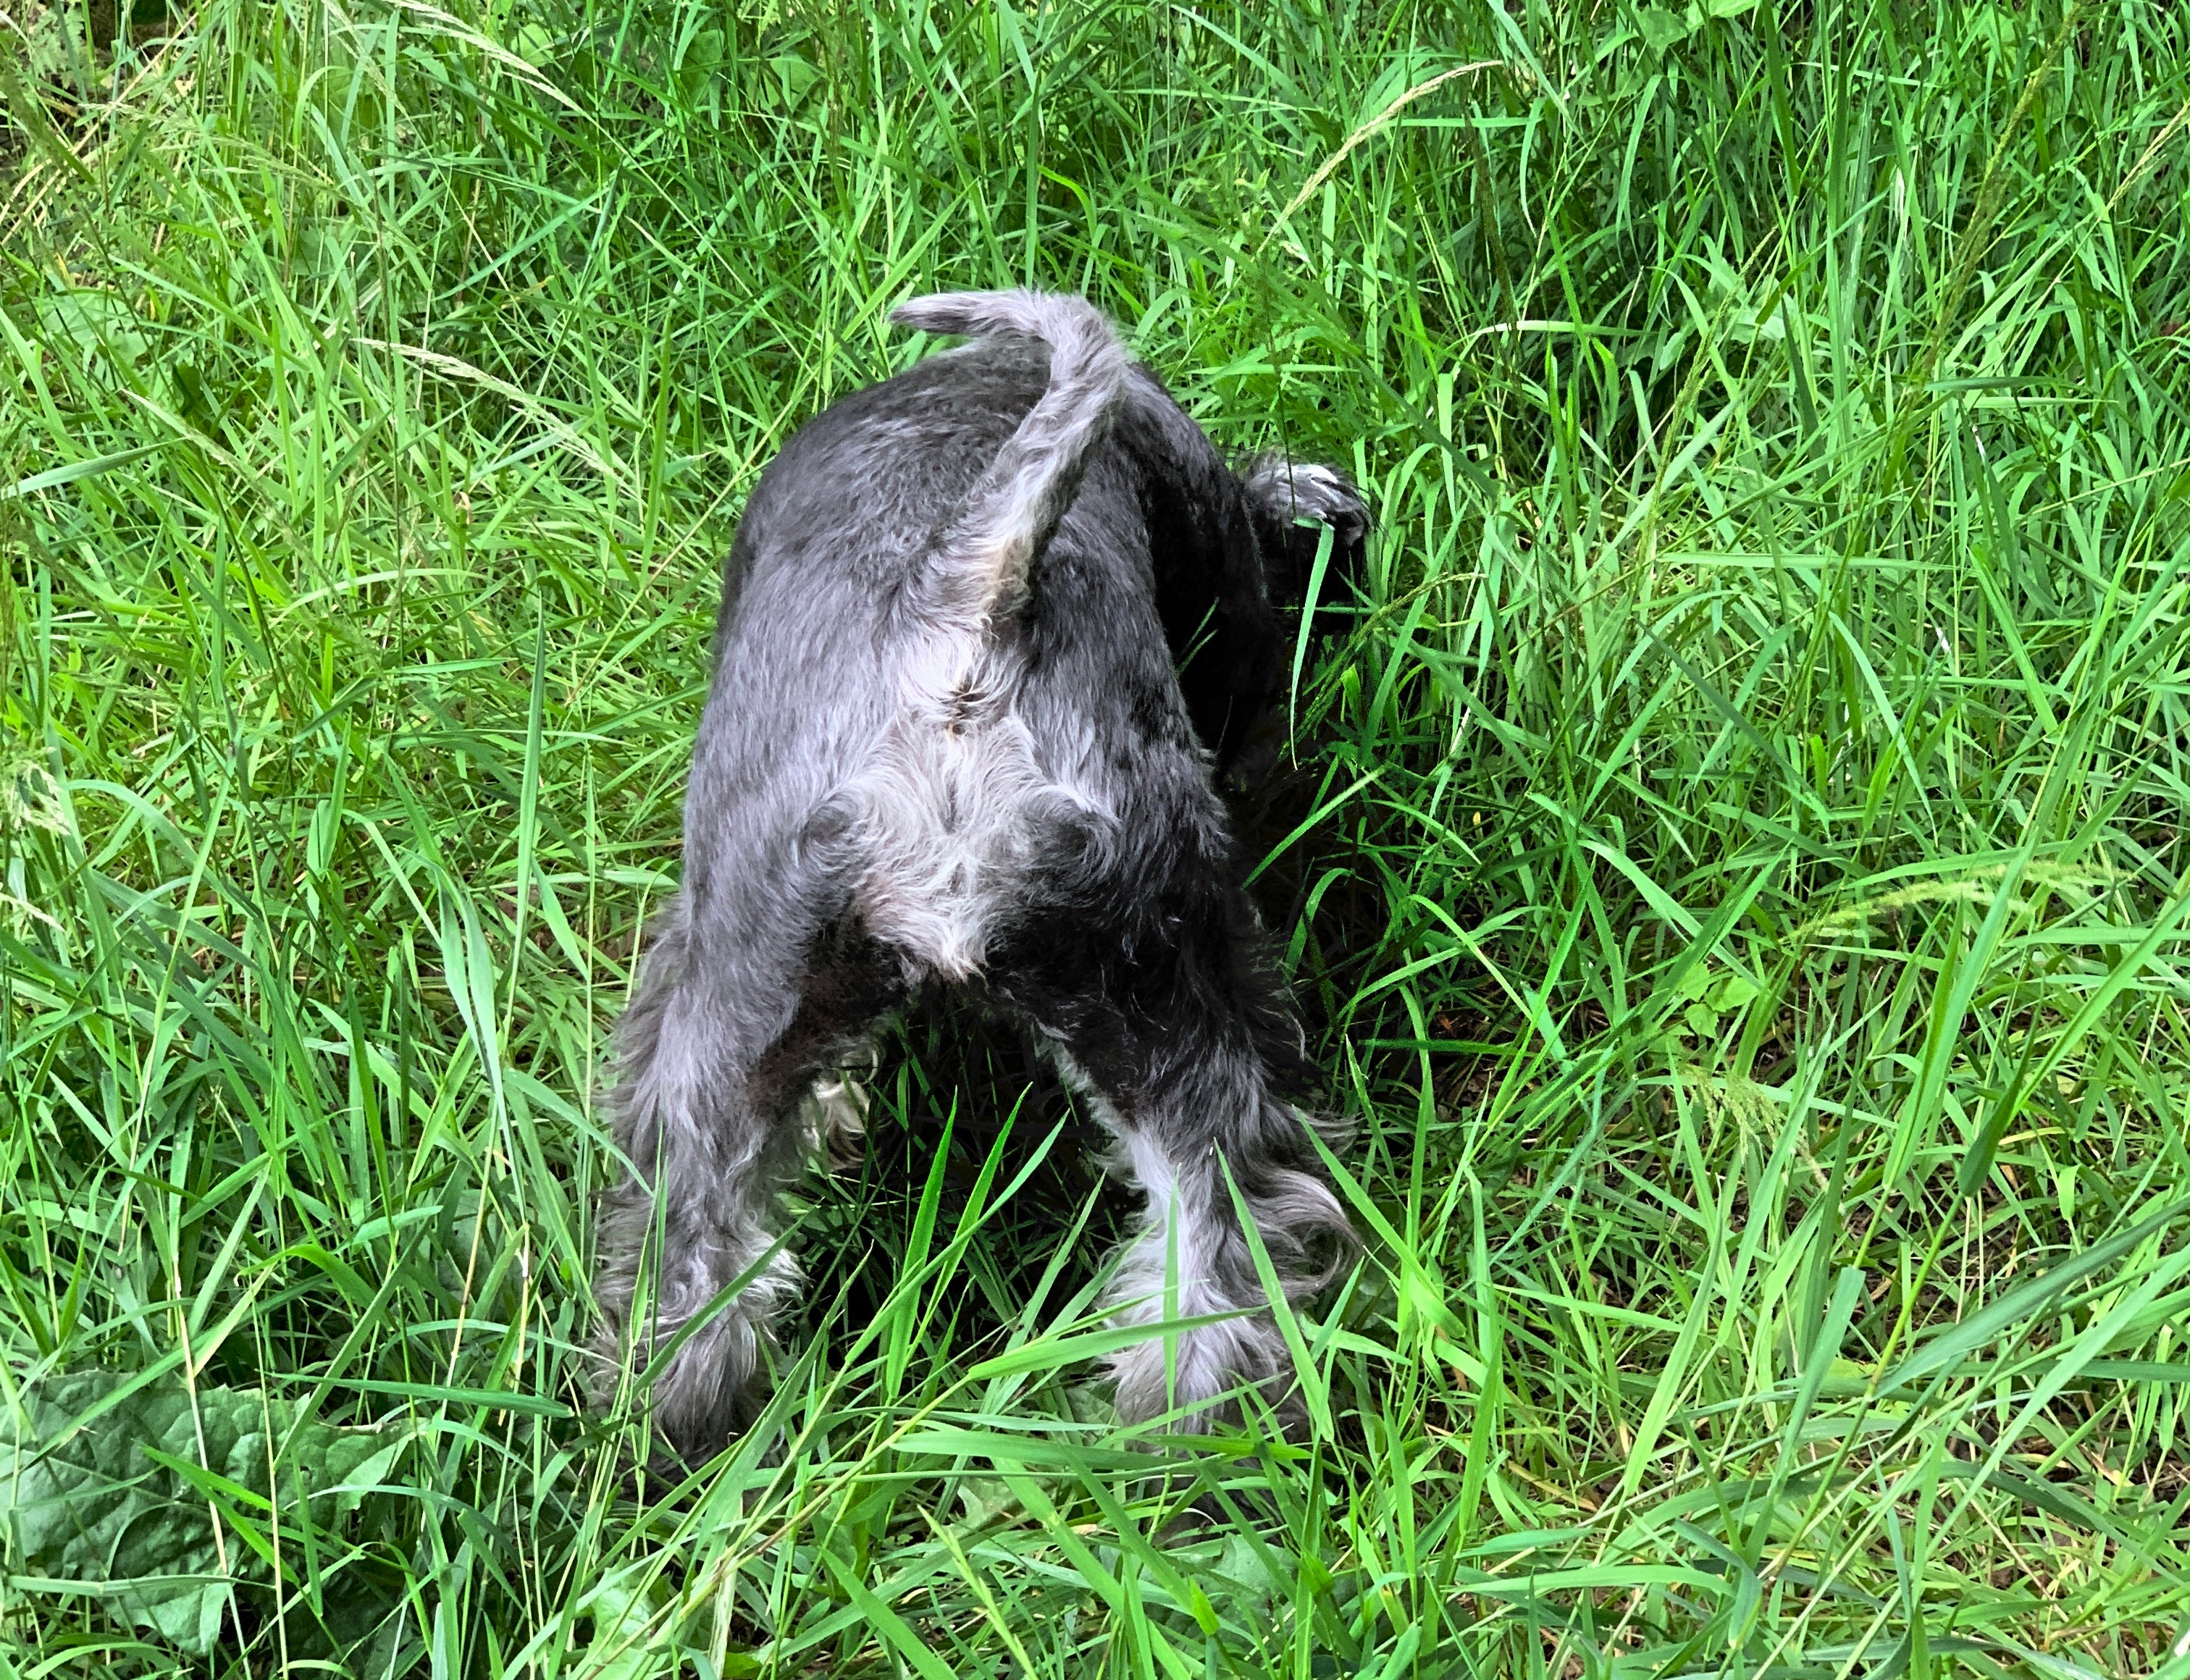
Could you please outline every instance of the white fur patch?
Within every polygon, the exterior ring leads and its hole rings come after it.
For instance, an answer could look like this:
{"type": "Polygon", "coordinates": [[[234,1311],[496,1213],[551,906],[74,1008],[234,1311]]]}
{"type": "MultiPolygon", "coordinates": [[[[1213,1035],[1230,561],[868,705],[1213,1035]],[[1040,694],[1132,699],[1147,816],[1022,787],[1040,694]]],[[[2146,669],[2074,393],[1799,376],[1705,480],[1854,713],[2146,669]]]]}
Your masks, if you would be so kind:
{"type": "Polygon", "coordinates": [[[874,935],[906,953],[924,970],[957,982],[980,973],[999,911],[1009,906],[1046,837],[1069,814],[1103,815],[1096,800],[1046,771],[1037,758],[1034,735],[1014,707],[1018,661],[963,631],[935,631],[924,639],[900,673],[901,705],[874,758],[851,788],[866,865],[856,896],[874,935]]]}
{"type": "Polygon", "coordinates": [[[1115,1298],[1134,1303],[1121,1317],[1127,1323],[1222,1312],[1240,1303],[1221,1299],[1215,1287],[1215,1249],[1223,1233],[1211,1225],[1215,1211],[1187,1204],[1174,1166],[1144,1131],[1127,1130],[1122,1137],[1135,1180],[1146,1196],[1145,1224],[1127,1251],[1112,1289],[1115,1298]]]}
{"type": "Polygon", "coordinates": [[[817,1077],[802,1100],[798,1110],[810,1155],[826,1155],[832,1171],[854,1160],[864,1135],[872,1097],[861,1080],[847,1070],[817,1077]]]}

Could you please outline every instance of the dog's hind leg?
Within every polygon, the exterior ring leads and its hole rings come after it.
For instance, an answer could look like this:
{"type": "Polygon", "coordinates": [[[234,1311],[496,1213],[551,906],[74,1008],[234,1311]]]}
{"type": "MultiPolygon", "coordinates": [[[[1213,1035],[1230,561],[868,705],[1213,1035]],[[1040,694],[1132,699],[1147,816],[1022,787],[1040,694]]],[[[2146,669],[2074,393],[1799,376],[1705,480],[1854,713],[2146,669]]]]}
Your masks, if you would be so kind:
{"type": "Polygon", "coordinates": [[[1119,1413],[1130,1422],[1173,1415],[1181,1431],[1197,1431],[1238,1408],[1223,1397],[1245,1384],[1291,1422],[1294,1374],[1245,1227],[1251,1224],[1282,1294],[1296,1303],[1318,1289],[1353,1239],[1343,1210],[1322,1176],[1308,1131],[1314,1123],[1287,1098],[1301,1055],[1296,1026],[1281,989],[1262,964],[1260,931],[1243,895],[1234,891],[1202,902],[1200,911],[1160,917],[1175,936],[1162,945],[1136,939],[1128,963],[1088,962],[1086,951],[1048,970],[1053,982],[1072,973],[1107,973],[1102,996],[1045,988],[1037,975],[1023,974],[1016,994],[1060,1046],[1059,1061],[1118,1139],[1120,1160],[1147,1197],[1142,1227],[1122,1256],[1109,1296],[1121,1324],[1152,1325],[1224,1314],[1217,1322],[1156,1333],[1112,1358],[1119,1413]]]}
{"type": "Polygon", "coordinates": [[[684,1337],[653,1384],[650,1400],[657,1432],[688,1457],[703,1456],[748,1422],[762,1395],[757,1367],[774,1316],[794,1296],[800,1274],[780,1240],[779,1194],[806,1162],[812,1141],[797,1111],[814,1074],[843,1052],[893,1000],[870,951],[837,929],[805,937],[776,928],[764,936],[693,913],[687,898],[663,917],[637,994],[616,1029],[616,1082],[610,1097],[617,1142],[633,1169],[604,1197],[599,1229],[600,1340],[610,1381],[684,1337]]]}

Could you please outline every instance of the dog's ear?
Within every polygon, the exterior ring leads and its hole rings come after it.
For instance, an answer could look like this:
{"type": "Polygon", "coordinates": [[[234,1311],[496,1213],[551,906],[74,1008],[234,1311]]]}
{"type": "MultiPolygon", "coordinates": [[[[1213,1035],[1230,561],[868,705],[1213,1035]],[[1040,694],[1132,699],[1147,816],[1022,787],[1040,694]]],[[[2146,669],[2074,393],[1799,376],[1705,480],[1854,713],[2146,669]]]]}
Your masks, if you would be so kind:
{"type": "Polygon", "coordinates": [[[1318,595],[1316,634],[1343,632],[1347,615],[1332,610],[1347,603],[1362,578],[1370,517],[1361,492],[1342,474],[1329,466],[1291,463],[1274,452],[1250,462],[1241,479],[1253,519],[1271,603],[1285,611],[1298,611],[1305,604],[1325,527],[1331,532],[1332,552],[1318,595]]]}

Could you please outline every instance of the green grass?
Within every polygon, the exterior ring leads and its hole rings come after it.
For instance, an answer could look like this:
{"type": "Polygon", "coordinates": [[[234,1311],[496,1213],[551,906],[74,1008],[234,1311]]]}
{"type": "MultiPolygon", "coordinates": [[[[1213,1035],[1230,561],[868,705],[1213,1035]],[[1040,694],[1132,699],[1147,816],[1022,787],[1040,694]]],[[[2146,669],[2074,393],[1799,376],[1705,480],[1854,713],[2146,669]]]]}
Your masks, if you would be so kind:
{"type": "Polygon", "coordinates": [[[2190,22],[2167,6],[1380,5],[758,6],[666,0],[207,0],[113,63],[82,43],[81,9],[31,4],[0,28],[0,1330],[14,1498],[0,1607],[6,1674],[588,1675],[1848,1677],[2185,1675],[2190,1077],[2190,22]],[[757,467],[803,417],[909,356],[882,313],[916,290],[1031,281],[1095,296],[1222,441],[1338,458],[1366,485],[1383,527],[1351,636],[1306,649],[1295,703],[1302,786],[1259,883],[1357,1142],[1342,1158],[1368,1251],[1300,1342],[1314,1439],[1151,1459],[1115,1428],[1081,1337],[1121,1200],[1095,1188],[1064,1114],[993,1045],[967,1055],[924,1024],[885,1066],[869,1161],[814,1189],[797,1239],[817,1281],[773,1418],[786,1433],[643,1498],[618,1472],[643,1426],[581,1411],[591,1199],[612,1168],[593,1093],[644,916],[669,887],[719,555],[757,467]]]}

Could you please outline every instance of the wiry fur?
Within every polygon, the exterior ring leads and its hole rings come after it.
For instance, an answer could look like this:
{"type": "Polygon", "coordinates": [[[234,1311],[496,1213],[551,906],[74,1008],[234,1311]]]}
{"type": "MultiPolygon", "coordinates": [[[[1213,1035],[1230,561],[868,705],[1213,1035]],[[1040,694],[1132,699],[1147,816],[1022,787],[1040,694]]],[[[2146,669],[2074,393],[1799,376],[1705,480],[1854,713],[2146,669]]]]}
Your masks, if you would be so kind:
{"type": "Polygon", "coordinates": [[[778,1192],[815,1149],[814,1081],[854,1055],[877,1019],[922,983],[961,984],[1032,1024],[1115,1134],[1149,1212],[1120,1266],[1113,1300],[1126,1323],[1231,1313],[1223,1322],[1151,1338],[1114,1361],[1121,1413],[1199,1427],[1226,1392],[1246,1383],[1282,1403],[1290,1371],[1232,1196],[1238,1190],[1290,1297],[1313,1291],[1349,1231],[1308,1143],[1300,1030],[1246,898],[1217,774],[1238,767],[1279,690],[1284,640],[1269,583],[1293,598],[1315,519],[1356,553],[1367,520],[1359,497],[1330,471],[1257,463],[1243,481],[1084,301],[1018,292],[917,299],[897,321],[979,340],[837,403],[790,440],[752,496],[726,570],[715,680],[697,742],[686,812],[685,885],[658,928],[616,1041],[612,1115],[635,1172],[604,1198],[600,1229],[603,1347],[621,1360],[691,1331],[652,1388],[660,1431],[686,1453],[717,1446],[748,1416],[770,1322],[797,1286],[795,1263],[774,1246],[778,1192]]]}

